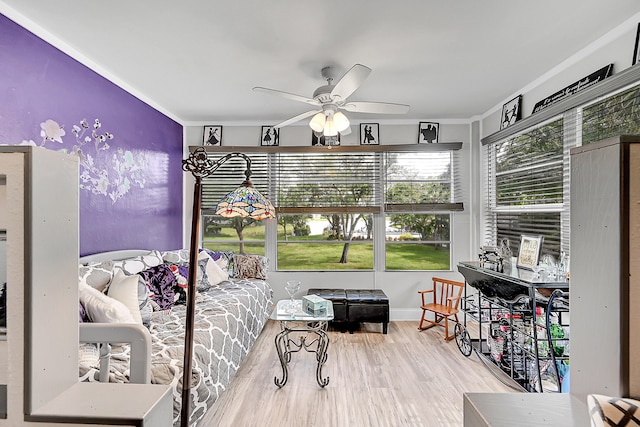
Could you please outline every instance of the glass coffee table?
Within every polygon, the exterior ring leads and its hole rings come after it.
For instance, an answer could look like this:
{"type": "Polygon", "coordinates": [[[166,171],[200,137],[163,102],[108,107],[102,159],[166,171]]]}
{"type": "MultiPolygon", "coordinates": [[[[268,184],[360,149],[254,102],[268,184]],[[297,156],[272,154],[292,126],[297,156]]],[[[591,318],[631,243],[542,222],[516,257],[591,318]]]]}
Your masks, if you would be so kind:
{"type": "Polygon", "coordinates": [[[292,300],[279,300],[270,318],[280,322],[281,331],[276,335],[275,344],[282,368],[282,378],[274,377],[275,384],[279,387],[283,387],[288,379],[288,365],[291,360],[291,355],[302,350],[315,353],[317,362],[316,379],[320,387],[325,387],[329,382],[329,377],[322,378],[322,368],[326,361],[329,338],[326,332],[329,321],[333,319],[334,315],[332,304],[328,304],[327,312],[315,315],[305,312],[302,308],[302,300],[294,300],[292,305],[292,300]]]}

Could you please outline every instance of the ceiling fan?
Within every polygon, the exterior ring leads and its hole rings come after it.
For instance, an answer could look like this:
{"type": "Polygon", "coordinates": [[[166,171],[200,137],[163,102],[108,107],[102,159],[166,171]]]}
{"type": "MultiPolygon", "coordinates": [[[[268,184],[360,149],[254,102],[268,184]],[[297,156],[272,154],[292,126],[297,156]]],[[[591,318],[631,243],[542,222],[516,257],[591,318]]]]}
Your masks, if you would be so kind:
{"type": "Polygon", "coordinates": [[[327,81],[327,85],[319,87],[314,91],[312,98],[263,87],[253,87],[254,91],[272,94],[292,100],[305,103],[314,106],[313,109],[274,125],[273,128],[280,128],[312,116],[309,126],[316,132],[321,132],[326,136],[335,136],[340,132],[343,136],[351,132],[349,120],[340,110],[351,112],[381,114],[406,114],[409,110],[409,105],[392,103],[356,101],[352,102],[347,99],[362,83],[372,71],[369,67],[357,63],[339,79],[335,85],[333,83],[333,71],[332,67],[326,67],[321,70],[322,76],[327,81]]]}

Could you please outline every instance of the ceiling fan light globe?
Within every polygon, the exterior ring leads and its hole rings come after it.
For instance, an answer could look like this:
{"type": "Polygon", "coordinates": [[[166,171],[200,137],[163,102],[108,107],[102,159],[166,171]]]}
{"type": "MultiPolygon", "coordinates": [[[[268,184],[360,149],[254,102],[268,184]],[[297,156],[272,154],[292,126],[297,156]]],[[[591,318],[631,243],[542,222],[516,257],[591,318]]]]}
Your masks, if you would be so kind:
{"type": "Polygon", "coordinates": [[[328,117],[325,123],[324,130],[324,136],[337,136],[338,132],[335,125],[333,120],[332,117],[328,117]]]}
{"type": "Polygon", "coordinates": [[[337,111],[333,116],[333,120],[335,127],[338,132],[341,132],[347,129],[350,125],[348,118],[341,112],[337,111]]]}
{"type": "Polygon", "coordinates": [[[315,115],[314,116],[309,123],[309,125],[314,131],[319,132],[323,131],[323,130],[325,126],[326,117],[324,113],[320,112],[315,115]]]}

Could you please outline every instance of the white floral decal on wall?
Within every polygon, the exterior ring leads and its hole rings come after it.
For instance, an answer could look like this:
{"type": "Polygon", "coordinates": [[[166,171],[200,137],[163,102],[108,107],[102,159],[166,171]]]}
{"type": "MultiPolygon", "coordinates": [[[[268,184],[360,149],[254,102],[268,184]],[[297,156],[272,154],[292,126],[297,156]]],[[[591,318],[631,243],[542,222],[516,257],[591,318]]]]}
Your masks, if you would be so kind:
{"type": "MultiPolygon", "coordinates": [[[[108,141],[113,140],[115,136],[108,132],[100,132],[101,124],[100,119],[95,119],[92,127],[84,118],[79,125],[74,125],[72,131],[76,141],[71,150],[64,148],[58,151],[70,152],[78,156],[80,161],[80,189],[90,191],[94,194],[109,197],[113,204],[129,192],[132,187],[144,188],[145,182],[146,158],[143,153],[137,153],[119,148],[112,149],[108,141]],[[96,153],[88,153],[91,142],[96,153]]],[[[43,147],[49,142],[63,143],[62,137],[66,135],[64,128],[51,118],[40,124],[42,142],[38,144],[31,140],[22,142],[22,145],[37,145],[43,147]]]]}

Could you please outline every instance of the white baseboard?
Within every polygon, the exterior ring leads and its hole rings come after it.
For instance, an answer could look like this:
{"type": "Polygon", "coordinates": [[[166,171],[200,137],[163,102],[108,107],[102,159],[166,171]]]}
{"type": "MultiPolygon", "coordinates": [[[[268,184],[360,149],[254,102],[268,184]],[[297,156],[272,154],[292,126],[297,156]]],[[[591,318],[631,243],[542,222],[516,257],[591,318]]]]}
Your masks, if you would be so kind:
{"type": "Polygon", "coordinates": [[[420,308],[406,308],[404,309],[390,309],[389,315],[390,317],[390,321],[419,321],[421,317],[422,312],[420,308]]]}

